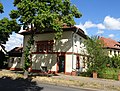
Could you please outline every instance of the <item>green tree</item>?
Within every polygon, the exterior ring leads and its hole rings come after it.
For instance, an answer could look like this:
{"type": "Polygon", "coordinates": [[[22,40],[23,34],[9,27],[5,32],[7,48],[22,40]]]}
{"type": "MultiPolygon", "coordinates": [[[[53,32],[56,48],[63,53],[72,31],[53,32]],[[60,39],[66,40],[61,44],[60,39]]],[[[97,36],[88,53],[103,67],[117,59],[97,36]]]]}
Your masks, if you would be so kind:
{"type": "Polygon", "coordinates": [[[0,5],[0,13],[1,13],[5,12],[3,10],[3,6],[1,2],[0,5]]]}
{"type": "MultiPolygon", "coordinates": [[[[5,44],[7,43],[5,42],[9,40],[8,39],[12,33],[14,30],[14,32],[18,32],[20,30],[20,26],[17,24],[16,20],[12,19],[14,20],[9,20],[8,18],[4,17],[4,18],[0,20],[0,45],[5,44]]],[[[3,63],[3,61],[7,60],[5,59],[5,55],[4,54],[1,50],[0,53],[0,57],[1,55],[0,60],[0,67],[2,67],[3,63]]],[[[0,13],[4,13],[3,8],[3,6],[1,2],[0,4],[0,13]]]]}
{"type": "MultiPolygon", "coordinates": [[[[17,23],[15,19],[11,20],[7,19],[9,18],[4,17],[4,18],[0,20],[0,44],[4,44],[7,43],[5,42],[9,40],[7,39],[11,36],[8,35],[12,34],[13,30],[14,32],[18,32],[20,29],[20,27],[17,23]]],[[[1,2],[0,5],[0,13],[1,13],[5,12],[3,10],[3,6],[1,2]]]]}
{"type": "Polygon", "coordinates": [[[9,40],[7,39],[11,36],[8,36],[13,33],[11,32],[18,32],[20,30],[20,26],[17,24],[16,20],[9,20],[8,18],[4,18],[0,20],[0,44],[4,44],[7,43],[5,42],[9,40]]]}
{"type": "Polygon", "coordinates": [[[31,64],[29,57],[31,53],[30,52],[31,46],[34,42],[34,35],[35,31],[37,31],[41,32],[45,31],[49,29],[51,30],[51,29],[55,31],[55,38],[58,39],[61,37],[62,33],[62,29],[63,23],[65,23],[69,26],[71,26],[75,24],[74,20],[74,16],[75,18],[79,18],[81,17],[81,13],[79,11],[76,7],[75,5],[71,5],[71,4],[70,0],[14,0],[14,6],[18,9],[11,11],[10,16],[13,19],[18,19],[23,26],[27,29],[29,29],[28,25],[31,25],[31,35],[28,41],[25,52],[25,66],[24,68],[26,72],[31,64]]]}
{"type": "Polygon", "coordinates": [[[120,69],[120,55],[116,55],[112,57],[111,58],[111,67],[115,68],[120,69]]]}
{"type": "Polygon", "coordinates": [[[87,51],[90,56],[90,58],[87,65],[88,65],[88,71],[92,72],[95,71],[97,72],[106,66],[106,61],[104,60],[107,60],[108,56],[107,58],[106,51],[103,49],[104,45],[102,42],[102,41],[99,40],[97,36],[92,36],[92,37],[87,39],[85,43],[87,51]]]}

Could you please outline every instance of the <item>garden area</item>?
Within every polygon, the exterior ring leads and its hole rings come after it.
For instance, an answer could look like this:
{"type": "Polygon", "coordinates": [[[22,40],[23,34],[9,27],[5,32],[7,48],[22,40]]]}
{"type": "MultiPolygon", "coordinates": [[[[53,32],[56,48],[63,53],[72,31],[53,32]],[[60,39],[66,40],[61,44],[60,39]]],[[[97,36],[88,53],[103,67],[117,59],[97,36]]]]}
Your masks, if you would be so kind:
{"type": "Polygon", "coordinates": [[[89,56],[90,54],[89,59],[87,63],[87,69],[88,67],[87,71],[80,74],[81,76],[92,77],[93,77],[93,73],[96,73],[97,77],[94,78],[98,78],[111,79],[117,80],[120,80],[120,57],[119,53],[118,55],[116,54],[111,57],[108,56],[108,53],[110,49],[108,50],[107,48],[107,51],[104,47],[104,43],[103,42],[99,40],[97,36],[96,36],[89,38],[86,42],[85,40],[86,48],[87,49],[89,56]]]}

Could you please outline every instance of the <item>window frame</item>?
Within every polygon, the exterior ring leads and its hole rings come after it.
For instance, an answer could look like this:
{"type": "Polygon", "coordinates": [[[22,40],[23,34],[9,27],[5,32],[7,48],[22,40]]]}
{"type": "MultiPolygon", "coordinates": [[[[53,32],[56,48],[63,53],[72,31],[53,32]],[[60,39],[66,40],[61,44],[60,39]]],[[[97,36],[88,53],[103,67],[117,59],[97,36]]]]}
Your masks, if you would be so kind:
{"type": "Polygon", "coordinates": [[[52,40],[47,40],[45,41],[36,41],[37,48],[36,51],[38,52],[53,52],[53,47],[54,41],[52,40]],[[42,51],[40,51],[40,50],[41,50],[42,51]]]}
{"type": "Polygon", "coordinates": [[[78,55],[76,58],[76,69],[80,69],[80,57],[78,55]]]}

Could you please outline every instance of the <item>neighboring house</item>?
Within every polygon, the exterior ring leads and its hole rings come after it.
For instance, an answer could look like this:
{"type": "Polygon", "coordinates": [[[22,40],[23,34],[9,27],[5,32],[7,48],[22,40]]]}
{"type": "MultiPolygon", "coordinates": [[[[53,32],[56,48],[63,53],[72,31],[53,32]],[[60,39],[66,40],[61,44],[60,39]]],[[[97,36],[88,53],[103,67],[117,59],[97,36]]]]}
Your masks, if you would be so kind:
{"type": "Polygon", "coordinates": [[[100,37],[99,38],[104,44],[104,49],[106,49],[109,57],[111,57],[115,55],[119,55],[120,53],[120,43],[110,38],[100,37]]]}
{"type": "Polygon", "coordinates": [[[8,60],[8,68],[11,70],[19,70],[21,66],[20,67],[21,63],[22,51],[23,53],[22,49],[23,51],[23,47],[16,47],[14,48],[8,52],[9,59],[8,60]]]}
{"type": "MultiPolygon", "coordinates": [[[[48,73],[52,72],[53,73],[62,73],[70,75],[75,75],[76,73],[76,71],[84,71],[86,66],[86,62],[88,58],[88,55],[86,55],[86,52],[84,44],[84,40],[88,39],[83,30],[74,26],[68,27],[69,26],[64,26],[63,28],[63,32],[62,36],[60,40],[56,40],[54,39],[55,37],[54,32],[49,30],[41,33],[40,32],[36,32],[34,38],[35,41],[33,46],[32,47],[32,52],[31,56],[32,64],[32,71],[37,71],[44,70],[48,72],[48,73]]],[[[29,37],[31,32],[29,31],[24,31],[20,33],[20,34],[24,35],[24,39],[23,50],[25,50],[27,43],[27,41],[29,37]]],[[[24,64],[24,55],[23,53],[22,60],[23,62],[22,67],[24,64]]]]}

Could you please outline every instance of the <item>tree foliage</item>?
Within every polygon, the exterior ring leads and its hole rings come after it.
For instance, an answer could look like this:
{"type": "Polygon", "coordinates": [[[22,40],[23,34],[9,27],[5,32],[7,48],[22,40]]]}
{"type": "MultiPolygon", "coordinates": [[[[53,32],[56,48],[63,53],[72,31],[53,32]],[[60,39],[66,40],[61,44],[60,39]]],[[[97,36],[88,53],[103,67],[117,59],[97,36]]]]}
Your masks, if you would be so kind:
{"type": "Polygon", "coordinates": [[[1,44],[5,44],[6,42],[7,40],[8,42],[8,38],[11,37],[8,35],[12,34],[13,30],[14,32],[18,32],[20,29],[20,27],[15,20],[9,20],[8,18],[4,18],[0,20],[0,42],[1,44]]]}
{"type": "Polygon", "coordinates": [[[112,57],[111,56],[111,61],[110,65],[112,68],[116,68],[120,69],[120,55],[116,55],[112,57]]]}
{"type": "MultiPolygon", "coordinates": [[[[0,44],[4,44],[7,43],[5,42],[9,40],[7,39],[11,36],[8,35],[12,34],[13,30],[14,32],[18,32],[20,30],[20,26],[17,24],[16,20],[12,19],[14,20],[9,20],[8,18],[4,18],[0,20],[0,44]]],[[[0,2],[0,13],[1,13],[5,12],[3,10],[3,6],[0,2]]]]}
{"type": "Polygon", "coordinates": [[[0,5],[0,13],[1,13],[5,12],[3,10],[3,6],[1,2],[0,5]]]}
{"type": "Polygon", "coordinates": [[[92,36],[90,39],[89,37],[87,41],[86,39],[86,44],[85,42],[86,48],[87,49],[89,56],[90,54],[90,60],[88,62],[88,70],[95,71],[97,71],[101,69],[106,66],[106,61],[104,60],[107,60],[108,56],[107,58],[106,52],[103,48],[104,44],[103,45],[102,41],[99,40],[97,36],[92,36]]]}
{"type": "Polygon", "coordinates": [[[33,24],[35,29],[35,30],[42,31],[46,29],[46,28],[50,28],[56,31],[56,38],[60,37],[61,35],[62,30],[61,28],[63,24],[64,23],[65,23],[70,26],[75,24],[74,19],[73,17],[80,18],[81,16],[81,14],[75,6],[76,5],[73,5],[71,6],[70,0],[14,0],[14,6],[18,7],[17,8],[17,10],[12,10],[10,14],[10,17],[13,19],[19,19],[19,20],[24,26],[28,27],[28,25],[33,24]]]}

